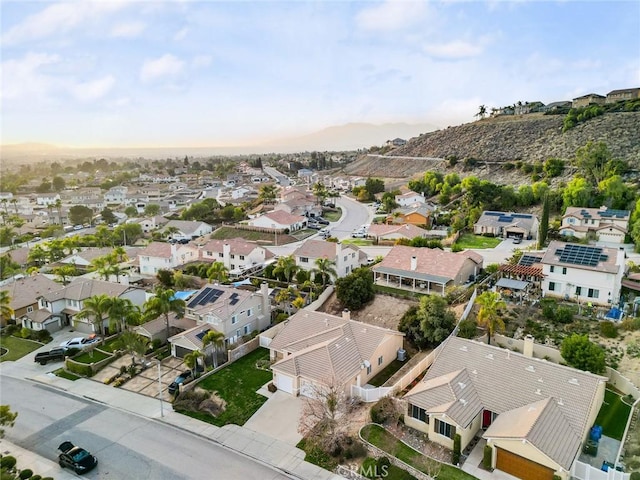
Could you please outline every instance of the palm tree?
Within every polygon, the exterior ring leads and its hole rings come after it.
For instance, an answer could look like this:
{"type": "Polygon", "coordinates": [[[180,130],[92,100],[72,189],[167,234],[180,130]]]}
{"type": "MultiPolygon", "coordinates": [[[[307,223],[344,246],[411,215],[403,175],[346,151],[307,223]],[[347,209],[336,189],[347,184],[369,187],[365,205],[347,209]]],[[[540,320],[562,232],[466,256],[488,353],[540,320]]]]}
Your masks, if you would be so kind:
{"type": "Polygon", "coordinates": [[[63,285],[67,285],[69,277],[76,276],[77,272],[75,265],[62,265],[53,269],[53,273],[58,276],[60,281],[63,285]]]}
{"type": "Polygon", "coordinates": [[[62,225],[63,224],[62,219],[62,203],[61,199],[57,199],[55,203],[55,206],[58,212],[58,220],[60,225],[62,225]]]}
{"type": "Polygon", "coordinates": [[[222,262],[214,262],[207,270],[206,274],[209,281],[211,282],[216,281],[220,283],[224,283],[224,282],[228,281],[228,275],[229,271],[222,262]]]}
{"type": "Polygon", "coordinates": [[[204,354],[199,350],[197,349],[185,355],[184,355],[183,359],[185,364],[192,372],[193,379],[196,377],[196,368],[198,363],[198,359],[203,358],[204,354]]]}
{"type": "Polygon", "coordinates": [[[185,301],[175,297],[175,293],[172,289],[168,289],[160,285],[155,288],[153,296],[147,300],[143,306],[144,312],[143,316],[148,319],[151,319],[163,316],[165,320],[166,330],[166,340],[170,335],[169,314],[174,313],[180,318],[184,315],[185,307],[185,301]]]}
{"type": "Polygon", "coordinates": [[[312,189],[314,196],[316,196],[319,205],[321,205],[324,201],[328,194],[326,187],[323,183],[319,182],[318,182],[313,185],[312,189]]]}
{"type": "Polygon", "coordinates": [[[480,104],[478,113],[475,115],[482,119],[486,116],[487,110],[487,109],[486,105],[481,105],[480,104]]]}
{"type": "Polygon", "coordinates": [[[208,346],[211,345],[213,346],[212,356],[212,360],[214,368],[217,368],[218,352],[220,347],[224,345],[224,334],[215,330],[210,330],[202,337],[203,348],[206,352],[208,346]]]}
{"type": "Polygon", "coordinates": [[[30,250],[27,257],[29,262],[32,262],[39,266],[43,265],[46,261],[48,255],[47,251],[43,248],[41,244],[35,244],[30,250]]]}
{"type": "Polygon", "coordinates": [[[83,301],[84,308],[76,315],[76,318],[85,319],[89,319],[93,327],[94,331],[103,337],[104,332],[103,321],[108,315],[113,302],[113,298],[105,294],[100,294],[88,298],[83,301]]]}
{"type": "Polygon", "coordinates": [[[125,262],[129,260],[126,250],[123,246],[118,246],[113,249],[112,255],[115,256],[117,262],[121,263],[125,262]]]}
{"type": "Polygon", "coordinates": [[[7,290],[2,290],[0,293],[0,324],[4,324],[13,317],[14,313],[15,313],[13,309],[10,305],[11,299],[7,290]]]}
{"type": "Polygon", "coordinates": [[[96,229],[94,236],[96,240],[97,247],[104,247],[109,244],[113,244],[113,235],[110,229],[103,225],[99,225],[96,229]]]}
{"type": "Polygon", "coordinates": [[[314,277],[314,282],[318,276],[322,279],[322,284],[323,290],[326,285],[332,278],[335,279],[338,277],[337,272],[335,268],[336,262],[327,258],[317,258],[315,261],[315,266],[312,270],[314,277]]]}
{"type": "Polygon", "coordinates": [[[180,231],[177,227],[173,226],[168,226],[162,233],[163,237],[165,238],[169,238],[174,239],[175,234],[180,232],[180,231]]]}
{"type": "Polygon", "coordinates": [[[112,304],[109,312],[110,328],[117,329],[121,331],[127,330],[129,326],[135,326],[140,324],[142,315],[140,308],[129,299],[117,297],[112,299],[112,304]]]}
{"type": "Polygon", "coordinates": [[[476,302],[481,306],[477,316],[477,322],[479,326],[486,327],[488,336],[487,341],[488,345],[496,330],[502,331],[506,328],[503,320],[499,315],[499,310],[506,307],[506,303],[501,298],[499,293],[490,291],[485,291],[476,298],[476,302]]]}
{"type": "Polygon", "coordinates": [[[18,211],[17,206],[18,200],[15,198],[13,198],[9,201],[13,204],[14,207],[14,211],[16,215],[18,215],[18,211]]]}
{"type": "Polygon", "coordinates": [[[124,331],[119,337],[116,344],[118,348],[120,348],[131,355],[132,361],[132,365],[135,365],[136,361],[136,357],[141,358],[143,357],[149,348],[149,341],[147,338],[132,331],[124,331]]]}
{"type": "Polygon", "coordinates": [[[8,214],[8,211],[7,206],[8,200],[7,198],[3,198],[0,202],[1,202],[4,209],[5,214],[9,215],[8,214]]]}
{"type": "Polygon", "coordinates": [[[298,271],[299,267],[298,267],[292,254],[287,256],[282,256],[279,258],[273,271],[274,275],[283,275],[288,283],[289,283],[292,276],[298,271]]]}
{"type": "Polygon", "coordinates": [[[277,194],[277,190],[276,186],[268,184],[260,186],[259,192],[258,199],[265,203],[272,203],[276,198],[277,194]]]}
{"type": "Polygon", "coordinates": [[[290,308],[292,300],[299,296],[297,291],[291,286],[290,286],[285,289],[281,289],[275,296],[275,301],[279,304],[284,305],[285,312],[289,315],[292,313],[290,308]]]}
{"type": "Polygon", "coordinates": [[[90,265],[90,269],[96,272],[107,281],[109,280],[109,277],[112,272],[112,267],[109,262],[109,257],[105,255],[106,256],[97,257],[92,260],[90,265]]]}

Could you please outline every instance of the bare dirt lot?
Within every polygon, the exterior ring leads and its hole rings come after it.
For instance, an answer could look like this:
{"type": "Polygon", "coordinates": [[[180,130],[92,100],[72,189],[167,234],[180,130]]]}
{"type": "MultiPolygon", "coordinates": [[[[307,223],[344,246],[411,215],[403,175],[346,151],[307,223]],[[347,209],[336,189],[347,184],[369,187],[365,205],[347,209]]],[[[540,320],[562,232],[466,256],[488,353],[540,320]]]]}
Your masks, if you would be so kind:
{"type": "MultiPolygon", "coordinates": [[[[351,319],[369,324],[391,329],[397,329],[400,320],[405,312],[413,305],[417,305],[418,302],[406,299],[402,299],[384,295],[376,295],[373,301],[360,310],[351,312],[351,319]]],[[[339,316],[342,312],[342,306],[334,294],[317,310],[339,316]]]]}

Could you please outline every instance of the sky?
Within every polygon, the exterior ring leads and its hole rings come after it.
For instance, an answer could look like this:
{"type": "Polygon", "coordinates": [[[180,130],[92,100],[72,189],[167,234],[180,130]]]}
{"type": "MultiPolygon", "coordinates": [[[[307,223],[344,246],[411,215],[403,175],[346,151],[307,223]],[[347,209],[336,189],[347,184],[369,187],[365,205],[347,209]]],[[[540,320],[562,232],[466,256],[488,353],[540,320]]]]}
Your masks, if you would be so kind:
{"type": "Polygon", "coordinates": [[[356,122],[379,124],[393,122],[428,123],[440,128],[474,121],[480,105],[495,107],[526,101],[554,102],[593,92],[605,95],[613,89],[640,87],[640,1],[418,1],[396,0],[370,1],[142,1],[105,1],[49,2],[4,0],[0,3],[1,107],[0,144],[35,142],[78,147],[223,146],[250,144],[307,134],[332,126],[356,122]]]}

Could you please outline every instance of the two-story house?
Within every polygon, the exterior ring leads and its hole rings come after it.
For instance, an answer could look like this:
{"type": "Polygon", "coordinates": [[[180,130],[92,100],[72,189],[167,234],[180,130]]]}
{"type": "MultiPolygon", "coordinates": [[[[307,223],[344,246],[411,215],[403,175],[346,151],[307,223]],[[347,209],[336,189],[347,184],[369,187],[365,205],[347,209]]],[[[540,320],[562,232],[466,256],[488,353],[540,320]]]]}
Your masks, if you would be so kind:
{"type": "Polygon", "coordinates": [[[592,93],[577,97],[572,100],[572,107],[575,108],[585,107],[594,104],[600,105],[604,104],[606,100],[605,96],[593,93],[592,93]]]}
{"type": "Polygon", "coordinates": [[[196,326],[174,336],[169,339],[173,356],[182,358],[186,354],[196,350],[204,351],[202,340],[207,331],[214,330],[224,334],[224,347],[237,343],[243,336],[248,335],[255,331],[261,331],[268,327],[271,321],[271,308],[267,283],[263,283],[258,291],[254,292],[223,285],[208,284],[186,299],[185,318],[195,320],[196,326]]]}
{"type": "Polygon", "coordinates": [[[619,303],[622,278],[625,273],[625,251],[620,249],[591,246],[554,241],[550,244],[541,261],[544,278],[542,285],[542,296],[554,297],[597,305],[615,305],[619,303]]]}
{"type": "Polygon", "coordinates": [[[620,244],[624,243],[625,237],[627,233],[630,215],[630,211],[626,210],[614,210],[603,206],[599,208],[567,207],[562,219],[562,224],[560,228],[560,234],[580,238],[584,238],[591,234],[599,241],[620,244]]]}
{"type": "Polygon", "coordinates": [[[199,260],[199,251],[198,247],[192,244],[173,244],[161,242],[152,242],[139,252],[137,256],[140,273],[144,275],[155,275],[161,270],[172,269],[185,264],[199,260]]]}
{"type": "Polygon", "coordinates": [[[124,203],[127,197],[128,191],[128,187],[124,186],[114,186],[107,191],[104,195],[104,200],[106,204],[117,205],[125,204],[124,203]]]}
{"type": "Polygon", "coordinates": [[[229,271],[263,264],[274,257],[273,253],[256,243],[247,241],[241,238],[235,238],[224,240],[210,240],[206,243],[202,245],[200,252],[200,260],[211,262],[221,262],[229,271]]]}
{"type": "MultiPolygon", "coordinates": [[[[13,309],[14,313],[12,319],[24,327],[36,330],[46,329],[52,332],[58,330],[60,326],[56,319],[47,319],[48,315],[41,315],[38,311],[40,308],[37,298],[42,295],[60,289],[61,285],[41,274],[37,274],[12,281],[2,286],[2,290],[7,291],[10,298],[9,306],[13,309]]],[[[0,317],[3,326],[6,325],[7,319],[0,317]]]]}
{"type": "Polygon", "coordinates": [[[162,227],[162,231],[171,232],[170,237],[174,240],[190,240],[212,233],[212,226],[204,222],[175,220],[171,220],[162,227]]]}
{"type": "Polygon", "coordinates": [[[615,103],[619,101],[635,100],[640,98],[640,88],[630,88],[628,89],[622,89],[614,90],[608,93],[606,97],[606,103],[615,103]]]}
{"type": "Polygon", "coordinates": [[[162,215],[156,215],[156,216],[145,218],[138,221],[141,226],[143,233],[147,234],[160,228],[166,225],[170,220],[162,215]]]}
{"type": "Polygon", "coordinates": [[[293,256],[298,267],[306,271],[310,271],[316,268],[316,260],[321,259],[330,259],[334,264],[338,278],[346,276],[354,270],[367,262],[367,255],[355,245],[343,245],[339,242],[329,242],[322,240],[306,240],[293,252],[293,256]]]}
{"type": "Polygon", "coordinates": [[[304,228],[307,222],[307,218],[303,216],[295,215],[279,210],[274,210],[274,211],[267,213],[248,221],[248,225],[269,229],[293,232],[304,228]]]}
{"type": "Polygon", "coordinates": [[[93,279],[77,278],[66,286],[53,291],[44,293],[38,297],[39,308],[49,312],[49,317],[57,318],[59,322],[58,327],[61,328],[68,325],[72,325],[74,329],[80,332],[105,334],[109,333],[109,319],[105,316],[101,326],[94,323],[92,318],[77,318],[77,314],[84,309],[84,302],[89,298],[100,295],[105,295],[115,298],[123,298],[131,300],[134,305],[142,306],[146,299],[145,291],[141,288],[93,279]]]}
{"type": "Polygon", "coordinates": [[[406,207],[411,206],[417,203],[422,204],[426,202],[424,195],[419,193],[413,192],[409,192],[395,196],[395,202],[401,207],[406,207]]]}

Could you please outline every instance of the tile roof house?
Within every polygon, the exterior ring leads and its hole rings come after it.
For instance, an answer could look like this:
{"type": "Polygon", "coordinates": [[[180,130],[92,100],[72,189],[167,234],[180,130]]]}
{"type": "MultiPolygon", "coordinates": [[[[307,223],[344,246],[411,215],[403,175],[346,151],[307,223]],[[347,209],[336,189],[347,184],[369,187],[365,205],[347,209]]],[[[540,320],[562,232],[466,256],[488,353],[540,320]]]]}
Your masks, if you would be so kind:
{"type": "Polygon", "coordinates": [[[427,235],[427,231],[412,224],[391,225],[381,224],[372,224],[368,229],[367,236],[377,241],[393,241],[399,239],[408,239],[410,240],[417,237],[425,238],[427,235]]]}
{"type": "Polygon", "coordinates": [[[167,231],[170,229],[177,229],[177,232],[171,234],[170,237],[174,240],[190,240],[209,234],[213,231],[212,226],[204,222],[176,220],[171,220],[162,227],[161,226],[161,231],[167,231]]]}
{"type": "Polygon", "coordinates": [[[628,89],[622,89],[614,90],[608,93],[606,97],[606,103],[615,103],[619,101],[635,100],[640,98],[640,88],[630,88],[628,89]]]}
{"type": "MultiPolygon", "coordinates": [[[[112,253],[114,249],[111,247],[91,247],[78,251],[60,260],[59,263],[68,265],[72,265],[85,270],[90,267],[93,260],[99,257],[103,257],[112,253]]],[[[128,258],[135,258],[140,249],[136,247],[124,247],[128,258]]]]}
{"type": "Polygon", "coordinates": [[[283,323],[271,339],[269,331],[261,339],[261,344],[268,344],[271,360],[276,362],[271,367],[274,376],[273,383],[281,390],[293,395],[311,396],[324,387],[340,387],[346,395],[351,395],[351,386],[363,386],[397,357],[397,351],[403,347],[403,333],[350,320],[348,312],[341,317],[315,311],[301,310],[283,323]]]}
{"type": "Polygon", "coordinates": [[[167,224],[170,220],[162,215],[156,215],[156,216],[145,218],[138,221],[141,226],[143,233],[149,233],[158,229],[167,224]]]}
{"type": "Polygon", "coordinates": [[[604,400],[606,378],[586,372],[532,357],[533,337],[526,338],[523,354],[475,341],[450,336],[439,348],[433,363],[420,383],[404,396],[408,406],[405,424],[428,434],[430,440],[452,449],[454,436],[459,433],[463,451],[475,436],[481,434],[493,451],[493,467],[523,479],[535,479],[552,480],[554,474],[566,480],[604,400]]]}
{"type": "Polygon", "coordinates": [[[606,100],[605,96],[593,93],[591,93],[579,97],[573,98],[572,103],[572,107],[575,108],[585,107],[594,104],[600,105],[604,104],[606,100]]]}
{"type": "Polygon", "coordinates": [[[343,245],[338,242],[329,242],[322,240],[309,239],[303,242],[292,254],[296,262],[297,266],[307,271],[317,268],[315,262],[319,258],[329,259],[335,263],[335,268],[338,278],[346,276],[355,269],[363,265],[367,262],[367,255],[355,245],[343,245]]]}
{"type": "Polygon", "coordinates": [[[161,242],[152,242],[140,251],[137,255],[140,274],[155,275],[160,269],[171,269],[192,262],[199,260],[199,251],[198,247],[191,243],[186,245],[161,242]]]}
{"type": "MultiPolygon", "coordinates": [[[[54,319],[45,322],[44,320],[36,321],[35,315],[32,315],[40,309],[38,297],[52,291],[60,289],[61,285],[41,274],[36,274],[12,281],[3,285],[2,290],[7,291],[10,298],[9,306],[14,310],[13,319],[27,328],[32,328],[35,330],[46,329],[50,331],[56,331],[62,326],[54,319]],[[30,321],[34,321],[38,325],[32,326],[30,321]],[[26,317],[27,321],[23,321],[26,317]]],[[[2,319],[4,325],[6,319],[2,319]]]]}
{"type": "Polygon", "coordinates": [[[260,290],[254,292],[228,286],[213,284],[208,284],[186,299],[185,318],[195,321],[195,326],[170,338],[172,355],[181,358],[186,354],[197,349],[203,351],[202,337],[210,330],[215,330],[223,334],[225,347],[236,343],[254,331],[262,331],[271,324],[271,307],[267,283],[262,283],[260,290]]]}
{"type": "Polygon", "coordinates": [[[417,203],[424,204],[426,200],[423,194],[418,193],[411,191],[412,192],[407,192],[399,195],[395,195],[395,202],[401,207],[405,207],[413,205],[417,203]]]}
{"type": "Polygon", "coordinates": [[[272,229],[294,231],[302,229],[306,225],[307,219],[305,216],[294,215],[281,210],[276,210],[264,214],[248,221],[249,225],[263,228],[272,229]]]}
{"type": "Polygon", "coordinates": [[[561,235],[572,236],[578,238],[584,238],[591,233],[598,241],[621,244],[624,243],[625,237],[628,231],[628,225],[630,217],[630,211],[626,210],[614,210],[603,206],[599,208],[567,207],[562,219],[562,223],[559,231],[561,235]]]}
{"type": "Polygon", "coordinates": [[[406,290],[417,291],[444,295],[447,286],[462,285],[479,274],[483,266],[483,257],[472,251],[467,251],[454,253],[437,249],[412,247],[395,245],[380,263],[376,264],[372,269],[376,283],[406,290]]]}
{"type": "Polygon", "coordinates": [[[599,305],[615,305],[619,303],[622,279],[626,270],[624,250],[553,241],[549,245],[541,261],[544,277],[542,284],[542,296],[554,297],[599,305]]]}
{"type": "Polygon", "coordinates": [[[423,227],[428,227],[431,225],[431,221],[435,206],[429,203],[414,203],[414,204],[401,208],[397,209],[394,214],[387,217],[387,222],[406,224],[410,224],[423,227]]]}
{"type": "Polygon", "coordinates": [[[200,253],[200,260],[208,262],[222,262],[228,270],[234,270],[261,264],[265,264],[266,261],[274,258],[274,254],[264,247],[255,242],[248,241],[241,238],[235,238],[224,240],[209,240],[201,246],[200,253]]]}
{"type": "Polygon", "coordinates": [[[105,318],[102,324],[102,332],[97,332],[90,319],[80,319],[75,316],[84,308],[84,301],[91,297],[104,294],[110,297],[125,298],[131,300],[134,305],[142,306],[147,298],[143,289],[127,285],[86,278],[78,277],[66,286],[39,295],[38,300],[40,308],[48,311],[52,317],[60,318],[60,327],[72,325],[78,332],[108,334],[109,326],[109,320],[105,318]]]}
{"type": "Polygon", "coordinates": [[[535,215],[524,213],[516,213],[493,211],[483,211],[481,216],[474,225],[474,233],[480,235],[492,235],[496,237],[508,238],[513,237],[534,239],[537,237],[539,221],[535,215]]]}

